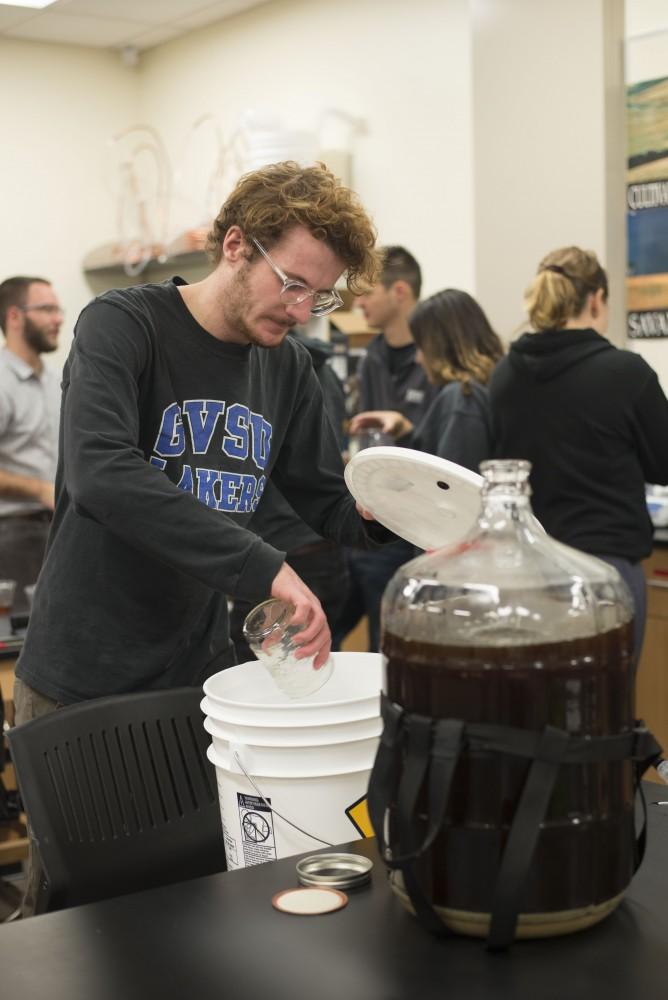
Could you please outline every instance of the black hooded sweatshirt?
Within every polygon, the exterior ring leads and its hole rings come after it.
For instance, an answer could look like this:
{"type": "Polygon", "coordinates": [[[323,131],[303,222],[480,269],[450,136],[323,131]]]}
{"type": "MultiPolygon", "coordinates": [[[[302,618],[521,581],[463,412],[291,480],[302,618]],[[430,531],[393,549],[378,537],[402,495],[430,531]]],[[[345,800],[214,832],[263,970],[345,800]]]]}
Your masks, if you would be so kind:
{"type": "Polygon", "coordinates": [[[564,329],[525,334],[512,345],[507,356],[499,362],[489,385],[496,458],[527,458],[531,463],[532,508],[547,531],[560,541],[595,555],[623,557],[635,563],[651,553],[653,531],[646,504],[645,483],[668,484],[668,402],[651,367],[638,354],[618,349],[592,329],[564,329]]]}

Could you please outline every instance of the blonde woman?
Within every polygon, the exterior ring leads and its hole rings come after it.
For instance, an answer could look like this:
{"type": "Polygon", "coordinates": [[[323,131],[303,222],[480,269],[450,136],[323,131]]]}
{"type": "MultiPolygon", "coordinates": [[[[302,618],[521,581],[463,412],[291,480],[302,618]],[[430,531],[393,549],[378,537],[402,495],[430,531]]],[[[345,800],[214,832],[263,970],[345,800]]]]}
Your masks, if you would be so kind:
{"type": "Polygon", "coordinates": [[[488,398],[486,385],[495,366],[503,354],[502,344],[478,303],[466,292],[455,289],[446,289],[425,300],[417,306],[410,318],[410,328],[418,349],[415,357],[424,369],[430,382],[442,388],[417,427],[397,411],[368,411],[357,415],[351,423],[351,432],[355,433],[367,427],[375,426],[394,436],[398,442],[442,457],[477,471],[480,462],[491,457],[492,447],[488,398]]]}
{"type": "Polygon", "coordinates": [[[548,532],[560,541],[602,558],[617,567],[630,588],[636,604],[636,657],[640,654],[645,620],[645,581],[640,561],[651,553],[653,532],[645,500],[645,483],[668,484],[668,404],[654,371],[638,354],[615,348],[605,337],[608,327],[608,279],[594,252],[568,247],[550,252],[539,264],[537,275],[525,294],[525,306],[534,332],[524,334],[512,346],[489,382],[496,456],[524,458],[532,463],[531,481],[533,510],[548,532]]]}

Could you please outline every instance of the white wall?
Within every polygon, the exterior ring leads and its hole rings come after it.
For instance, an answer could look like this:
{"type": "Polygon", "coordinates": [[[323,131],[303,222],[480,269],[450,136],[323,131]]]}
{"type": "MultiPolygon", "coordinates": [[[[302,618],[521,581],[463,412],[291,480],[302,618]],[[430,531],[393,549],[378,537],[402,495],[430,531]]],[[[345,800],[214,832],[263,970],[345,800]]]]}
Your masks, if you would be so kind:
{"type": "MultiPolygon", "coordinates": [[[[0,243],[0,275],[40,271],[52,277],[73,321],[93,291],[122,280],[113,274],[88,282],[80,270],[84,253],[115,235],[114,206],[105,187],[102,160],[106,141],[117,130],[142,121],[158,128],[176,165],[193,122],[204,113],[214,113],[229,137],[245,108],[266,106],[283,113],[287,125],[314,128],[322,110],[334,106],[362,118],[366,131],[353,140],[353,183],[375,219],[382,242],[403,242],[423,263],[425,295],[445,286],[465,287],[479,297],[500,333],[507,336],[521,320],[521,295],[542,253],[555,246],[574,241],[595,248],[606,261],[623,236],[623,207],[610,209],[611,174],[619,158],[610,141],[611,74],[605,63],[609,10],[619,10],[622,0],[564,0],[558,5],[525,0],[414,0],[409,9],[404,0],[276,0],[146,52],[135,72],[123,66],[116,53],[67,46],[0,41],[0,93],[12,95],[4,114],[10,141],[0,158],[0,194],[4,231],[14,234],[0,243]]],[[[618,295],[623,281],[613,273],[613,293],[618,295]]]]}
{"type": "Polygon", "coordinates": [[[322,111],[333,106],[364,119],[367,131],[353,141],[353,183],[376,222],[382,243],[404,243],[422,263],[427,295],[447,284],[473,287],[470,35],[467,0],[414,0],[408,8],[404,0],[279,0],[273,3],[206,28],[147,52],[141,62],[141,116],[160,129],[170,150],[176,155],[198,115],[214,112],[229,136],[246,108],[263,107],[283,112],[287,125],[314,128],[322,111]]]}
{"type": "Polygon", "coordinates": [[[70,344],[72,324],[92,294],[80,267],[84,254],[95,244],[114,235],[114,205],[104,186],[102,164],[106,140],[117,130],[133,122],[136,106],[137,78],[121,65],[117,54],[79,47],[0,40],[0,84],[3,138],[0,160],[0,216],[3,234],[0,243],[0,280],[15,274],[34,274],[51,279],[67,313],[61,336],[61,345],[52,363],[61,365],[70,344]]]}
{"type": "Polygon", "coordinates": [[[499,333],[507,340],[523,321],[522,296],[543,254],[560,246],[574,244],[594,250],[609,269],[611,281],[611,337],[622,343],[625,331],[623,294],[625,257],[623,90],[622,52],[623,18],[622,0],[562,0],[557,4],[537,3],[533,0],[473,0],[473,91],[476,291],[499,333]],[[612,67],[606,64],[606,44],[613,52],[612,67]],[[616,16],[613,38],[608,36],[609,20],[616,16]]]}

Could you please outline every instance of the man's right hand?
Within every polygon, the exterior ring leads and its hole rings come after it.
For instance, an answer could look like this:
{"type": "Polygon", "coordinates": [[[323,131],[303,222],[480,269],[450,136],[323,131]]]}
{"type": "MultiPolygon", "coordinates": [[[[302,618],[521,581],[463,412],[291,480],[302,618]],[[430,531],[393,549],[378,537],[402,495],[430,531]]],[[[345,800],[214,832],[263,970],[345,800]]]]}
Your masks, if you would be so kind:
{"type": "Polygon", "coordinates": [[[300,647],[296,655],[299,659],[314,655],[314,668],[318,669],[324,665],[328,658],[331,650],[331,632],[324,612],[318,599],[289,565],[285,562],[272,582],[271,595],[294,606],[295,611],[291,621],[298,625],[304,623],[304,627],[292,640],[300,647]]]}
{"type": "Polygon", "coordinates": [[[55,488],[53,483],[44,481],[41,481],[38,491],[38,500],[48,511],[53,511],[55,507],[55,488]]]}
{"type": "Polygon", "coordinates": [[[0,468],[0,497],[7,499],[36,501],[52,512],[55,506],[55,492],[54,483],[49,481],[30,476],[17,475],[0,468]]]}
{"type": "Polygon", "coordinates": [[[413,424],[399,412],[395,411],[376,410],[374,411],[365,411],[358,414],[351,419],[348,430],[353,435],[367,429],[377,429],[394,437],[401,437],[413,430],[413,424]]]}

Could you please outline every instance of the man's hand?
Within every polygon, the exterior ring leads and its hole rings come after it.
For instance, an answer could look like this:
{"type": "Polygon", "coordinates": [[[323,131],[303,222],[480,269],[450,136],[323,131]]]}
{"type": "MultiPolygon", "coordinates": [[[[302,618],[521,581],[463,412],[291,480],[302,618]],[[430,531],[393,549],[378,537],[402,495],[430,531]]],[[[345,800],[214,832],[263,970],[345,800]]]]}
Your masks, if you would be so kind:
{"type": "Polygon", "coordinates": [[[372,521],[376,520],[375,516],[369,511],[365,509],[356,501],[356,507],[357,511],[363,519],[372,521]]]}
{"type": "Polygon", "coordinates": [[[348,430],[350,434],[356,434],[365,429],[374,428],[394,437],[401,437],[413,430],[413,424],[399,412],[395,411],[375,410],[377,411],[365,411],[358,414],[351,419],[348,430]]]}
{"type": "Polygon", "coordinates": [[[42,505],[48,510],[53,512],[55,505],[55,488],[53,483],[45,481],[41,481],[41,484],[37,491],[37,498],[42,505]]]}
{"type": "Polygon", "coordinates": [[[294,638],[293,642],[301,648],[295,656],[299,659],[315,655],[313,669],[319,669],[327,662],[331,649],[331,633],[325,614],[319,601],[290,566],[285,562],[272,582],[271,595],[294,606],[295,610],[291,620],[296,624],[304,623],[304,627],[294,638]]]}
{"type": "Polygon", "coordinates": [[[55,491],[53,482],[27,476],[20,475],[8,472],[0,468],[0,497],[15,500],[28,500],[35,501],[43,505],[48,511],[53,511],[55,506],[55,491]]]}

